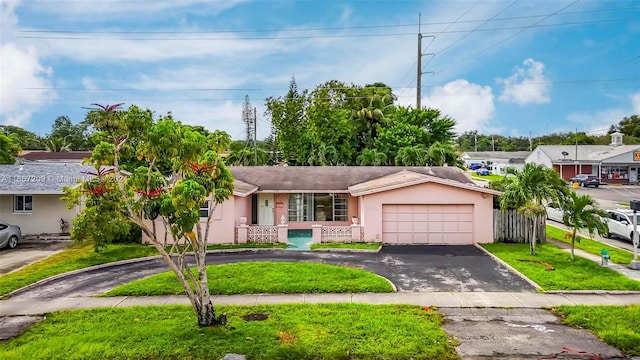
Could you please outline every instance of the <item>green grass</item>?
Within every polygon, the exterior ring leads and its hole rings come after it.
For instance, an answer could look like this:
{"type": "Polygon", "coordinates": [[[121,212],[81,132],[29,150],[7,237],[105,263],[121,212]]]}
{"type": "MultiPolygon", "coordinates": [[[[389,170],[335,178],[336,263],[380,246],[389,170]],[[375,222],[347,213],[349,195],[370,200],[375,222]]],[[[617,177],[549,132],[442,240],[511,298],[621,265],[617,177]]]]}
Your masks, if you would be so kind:
{"type": "Polygon", "coordinates": [[[497,175],[493,174],[487,175],[477,175],[474,171],[471,175],[471,178],[475,180],[495,181],[498,181],[504,179],[504,175],[497,175]]]}
{"type": "Polygon", "coordinates": [[[155,255],[157,255],[156,249],[150,246],[135,244],[112,244],[107,248],[98,253],[94,252],[92,243],[83,243],[81,244],[74,244],[63,251],[13,272],[0,276],[0,296],[3,296],[13,291],[46,278],[74,270],[116,261],[155,255]]]}
{"type": "Polygon", "coordinates": [[[229,327],[198,328],[192,308],[183,306],[143,307],[81,310],[48,314],[45,320],[36,324],[23,335],[6,343],[0,343],[0,358],[8,359],[220,359],[227,353],[245,354],[249,359],[422,359],[444,360],[459,358],[453,347],[456,343],[440,327],[443,317],[434,311],[426,312],[420,307],[404,305],[324,304],[313,305],[297,304],[293,305],[249,306],[220,306],[215,310],[227,313],[229,327]],[[268,314],[267,320],[246,322],[240,317],[256,313],[268,314]]]}
{"type": "Polygon", "coordinates": [[[493,244],[481,244],[484,248],[519,271],[540,286],[545,290],[621,290],[640,291],[640,282],[629,279],[623,275],[609,268],[601,267],[598,263],[576,256],[575,260],[571,262],[569,253],[565,252],[550,244],[539,244],[536,248],[537,256],[529,256],[529,244],[522,244],[491,243],[493,244]],[[551,264],[556,270],[548,272],[543,264],[520,260],[538,260],[551,264]]]}
{"type": "MultiPolygon", "coordinates": [[[[219,294],[223,295],[269,293],[274,294],[309,293],[393,292],[393,288],[387,280],[375,274],[363,270],[331,265],[312,263],[271,262],[248,262],[220,265],[212,265],[207,267],[207,272],[211,294],[219,294]]],[[[114,288],[103,296],[146,296],[183,294],[184,290],[176,278],[173,272],[164,272],[114,288]]]]}
{"type": "MultiPolygon", "coordinates": [[[[606,249],[610,256],[610,261],[619,264],[629,264],[633,258],[633,254],[631,252],[612,246],[578,235],[577,237],[581,239],[579,243],[576,239],[575,248],[580,249],[592,254],[599,256],[602,249],[606,249]]],[[[565,239],[565,234],[570,233],[567,231],[553,226],[547,225],[546,230],[547,237],[569,244],[571,243],[571,239],[565,239]]]]}
{"type": "Polygon", "coordinates": [[[563,317],[563,323],[574,327],[585,328],[593,332],[605,342],[619,349],[629,356],[640,355],[640,305],[633,305],[629,306],[560,306],[553,309],[563,317]]]}
{"type": "Polygon", "coordinates": [[[314,244],[310,245],[312,250],[319,249],[356,249],[373,250],[377,250],[381,247],[381,243],[373,243],[357,242],[352,243],[334,243],[314,244]]]}

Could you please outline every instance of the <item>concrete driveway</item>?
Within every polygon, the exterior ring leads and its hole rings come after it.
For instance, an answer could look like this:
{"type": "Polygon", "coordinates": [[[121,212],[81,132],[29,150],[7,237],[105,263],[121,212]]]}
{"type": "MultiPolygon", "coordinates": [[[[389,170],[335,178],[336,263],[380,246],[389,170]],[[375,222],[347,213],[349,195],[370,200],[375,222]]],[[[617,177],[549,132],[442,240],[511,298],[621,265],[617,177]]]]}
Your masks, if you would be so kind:
{"type": "Polygon", "coordinates": [[[24,240],[26,241],[21,241],[15,249],[10,249],[6,248],[0,250],[0,275],[8,273],[24,266],[45,258],[50,256],[63,250],[73,242],[69,241],[47,240],[24,240]]]}
{"type": "MultiPolygon", "coordinates": [[[[530,284],[496,262],[481,250],[473,246],[387,246],[379,253],[359,253],[297,252],[293,251],[252,253],[216,253],[207,255],[207,264],[221,264],[242,262],[273,261],[315,262],[359,268],[378,274],[388,279],[402,292],[428,291],[457,292],[463,291],[484,292],[530,292],[535,290],[530,284]]],[[[20,299],[50,299],[61,297],[92,296],[106,291],[116,286],[160,272],[170,270],[161,258],[98,269],[59,278],[15,295],[11,298],[20,299]]]]}

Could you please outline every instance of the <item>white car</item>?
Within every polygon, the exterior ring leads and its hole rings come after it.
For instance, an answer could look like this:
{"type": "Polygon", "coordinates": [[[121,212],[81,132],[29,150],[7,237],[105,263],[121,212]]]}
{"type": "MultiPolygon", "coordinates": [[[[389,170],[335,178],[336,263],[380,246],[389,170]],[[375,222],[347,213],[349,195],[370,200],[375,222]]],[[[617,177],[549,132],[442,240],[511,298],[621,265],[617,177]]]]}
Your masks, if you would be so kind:
{"type": "MultiPolygon", "coordinates": [[[[627,209],[616,209],[614,210],[607,210],[608,216],[607,218],[603,219],[607,225],[608,229],[607,238],[614,236],[630,241],[633,239],[633,231],[634,227],[633,222],[633,210],[627,209]]],[[[636,220],[638,225],[638,230],[640,230],[640,214],[636,214],[636,220]]]]}
{"type": "Polygon", "coordinates": [[[19,226],[9,224],[0,222],[0,249],[7,247],[10,249],[16,248],[21,237],[21,230],[19,226]]]}
{"type": "Polygon", "coordinates": [[[563,223],[563,212],[556,203],[550,203],[545,207],[547,215],[547,219],[558,222],[563,223]]]}

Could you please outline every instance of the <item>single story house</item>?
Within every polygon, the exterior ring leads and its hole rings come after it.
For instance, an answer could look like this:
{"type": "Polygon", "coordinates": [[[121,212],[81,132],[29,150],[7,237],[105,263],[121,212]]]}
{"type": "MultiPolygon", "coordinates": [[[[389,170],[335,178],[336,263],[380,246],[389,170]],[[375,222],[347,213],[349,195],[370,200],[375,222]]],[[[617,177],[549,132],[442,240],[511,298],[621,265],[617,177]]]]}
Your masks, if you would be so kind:
{"type": "Polygon", "coordinates": [[[465,165],[470,169],[470,164],[484,163],[495,175],[504,175],[507,168],[512,168],[516,170],[520,170],[524,167],[525,159],[530,153],[529,151],[486,151],[484,152],[465,152],[461,154],[461,158],[465,161],[465,165]]]}
{"type": "Polygon", "coordinates": [[[92,151],[72,151],[54,152],[42,150],[24,150],[17,156],[16,163],[29,163],[33,162],[44,163],[74,163],[81,164],[83,160],[91,157],[92,151]]]}
{"type": "Polygon", "coordinates": [[[623,133],[616,132],[611,134],[611,143],[607,145],[540,145],[525,159],[525,163],[533,163],[543,165],[556,170],[564,180],[568,180],[578,174],[598,175],[602,184],[635,184],[639,182],[638,173],[640,169],[640,145],[624,145],[622,141],[623,133]]]}
{"type": "MultiPolygon", "coordinates": [[[[372,241],[390,244],[468,244],[493,242],[493,197],[499,192],[475,185],[463,171],[455,167],[358,167],[352,166],[316,167],[278,167],[231,167],[235,188],[233,196],[218,206],[212,216],[212,229],[208,243],[232,243],[250,241],[282,241],[290,230],[308,230],[318,234],[319,239],[341,239],[351,241],[372,241]]],[[[201,210],[202,222],[206,221],[208,210],[205,204],[201,210]]]]}
{"type": "Polygon", "coordinates": [[[38,163],[34,162],[20,165],[0,165],[0,220],[12,224],[20,226],[24,235],[47,234],[57,234],[61,232],[60,219],[70,222],[79,212],[80,208],[67,209],[66,203],[60,200],[65,186],[77,186],[77,180],[90,176],[82,172],[92,170],[92,166],[83,166],[79,164],[63,163],[38,163]]]}

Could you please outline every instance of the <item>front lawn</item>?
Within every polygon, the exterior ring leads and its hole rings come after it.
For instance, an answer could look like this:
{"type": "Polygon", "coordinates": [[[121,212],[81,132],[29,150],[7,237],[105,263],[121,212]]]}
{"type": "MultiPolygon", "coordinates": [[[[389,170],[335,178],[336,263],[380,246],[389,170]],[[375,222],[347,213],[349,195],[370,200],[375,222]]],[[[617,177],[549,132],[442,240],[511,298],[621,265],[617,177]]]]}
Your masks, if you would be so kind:
{"type": "Polygon", "coordinates": [[[471,176],[471,178],[475,180],[494,181],[498,181],[504,179],[504,175],[497,175],[493,174],[487,175],[478,175],[474,172],[471,176]]]}
{"type": "Polygon", "coordinates": [[[49,277],[74,270],[121,260],[150,256],[158,254],[154,247],[138,244],[112,244],[98,253],[94,252],[94,248],[92,243],[82,243],[72,245],[63,251],[13,272],[0,276],[0,297],[18,289],[49,277]]]}
{"type": "Polygon", "coordinates": [[[640,355],[640,305],[632,305],[630,306],[563,306],[555,307],[553,310],[563,317],[562,322],[573,327],[586,328],[593,332],[605,342],[619,349],[629,356],[635,356],[640,355]]]}
{"type": "Polygon", "coordinates": [[[381,247],[381,243],[373,243],[357,242],[352,243],[335,243],[311,244],[311,250],[322,249],[347,249],[368,250],[377,250],[381,247]]]}
{"type": "Polygon", "coordinates": [[[295,304],[263,306],[219,306],[216,311],[227,313],[229,327],[199,328],[191,307],[178,306],[95,309],[52,313],[21,336],[7,343],[0,343],[0,358],[11,359],[220,359],[227,353],[243,354],[252,359],[428,359],[438,360],[459,359],[454,348],[455,343],[440,327],[442,316],[432,311],[427,312],[421,307],[401,305],[330,304],[322,305],[295,304]],[[241,317],[252,314],[264,314],[269,317],[263,321],[246,321],[241,317]]]}
{"type": "Polygon", "coordinates": [[[576,256],[574,261],[570,261],[570,254],[550,244],[539,244],[536,248],[537,256],[529,256],[529,244],[491,243],[493,244],[481,244],[484,248],[519,271],[540,286],[545,290],[621,290],[640,291],[640,282],[629,279],[623,275],[609,268],[601,267],[598,263],[576,256]],[[551,265],[555,270],[547,271],[547,264],[551,265]]]}
{"type": "MultiPolygon", "coordinates": [[[[610,261],[619,264],[629,264],[633,258],[633,254],[631,252],[615,247],[578,235],[577,237],[581,239],[579,243],[576,239],[575,248],[583,250],[591,254],[599,256],[602,249],[607,249],[610,256],[610,261]]],[[[571,243],[571,239],[565,238],[565,234],[570,233],[567,231],[553,226],[547,225],[546,230],[547,237],[569,244],[571,243]]]]}
{"type": "MultiPolygon", "coordinates": [[[[268,293],[273,294],[304,293],[347,293],[370,292],[394,292],[393,288],[387,280],[380,276],[363,270],[338,266],[314,263],[268,262],[247,262],[221,265],[212,265],[207,267],[207,272],[211,294],[223,295],[268,293]]],[[[147,296],[184,294],[184,290],[176,278],[173,272],[164,272],[114,288],[103,295],[106,296],[147,296]]]]}

